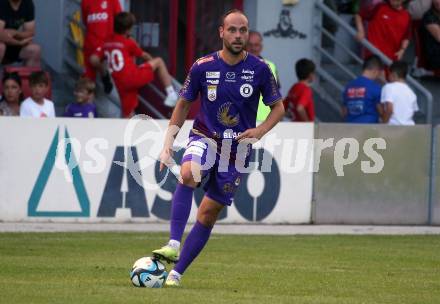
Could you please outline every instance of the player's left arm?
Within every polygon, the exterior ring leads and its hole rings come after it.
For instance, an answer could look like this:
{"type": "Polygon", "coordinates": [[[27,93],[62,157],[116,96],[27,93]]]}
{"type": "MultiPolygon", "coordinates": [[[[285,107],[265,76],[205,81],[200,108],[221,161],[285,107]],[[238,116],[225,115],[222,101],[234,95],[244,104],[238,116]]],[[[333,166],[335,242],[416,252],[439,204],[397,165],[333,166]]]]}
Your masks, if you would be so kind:
{"type": "Polygon", "coordinates": [[[284,106],[281,99],[270,106],[271,110],[268,116],[265,121],[255,128],[249,129],[239,135],[236,139],[240,142],[245,141],[250,141],[250,142],[259,140],[275,126],[283,117],[285,113],[284,106]]]}

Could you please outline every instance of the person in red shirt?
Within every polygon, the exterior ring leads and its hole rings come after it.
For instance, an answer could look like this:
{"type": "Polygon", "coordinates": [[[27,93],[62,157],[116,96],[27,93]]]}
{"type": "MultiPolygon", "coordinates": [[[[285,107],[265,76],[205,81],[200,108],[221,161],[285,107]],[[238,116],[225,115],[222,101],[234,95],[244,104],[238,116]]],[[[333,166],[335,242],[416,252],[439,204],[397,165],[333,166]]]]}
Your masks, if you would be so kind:
{"type": "MultiPolygon", "coordinates": [[[[94,53],[97,48],[102,46],[104,42],[112,36],[113,32],[114,16],[122,11],[119,0],[81,0],[81,7],[82,21],[86,28],[85,35],[84,47],[83,51],[85,60],[85,72],[84,76],[95,82],[96,76],[96,68],[90,64],[90,58],[94,53]]],[[[108,84],[109,80],[103,80],[103,84],[108,84]]]]}
{"type": "MultiPolygon", "coordinates": [[[[377,48],[389,58],[394,61],[402,58],[404,53],[408,46],[411,30],[411,17],[409,13],[403,6],[405,0],[388,0],[383,3],[377,4],[371,14],[362,9],[358,14],[356,14],[355,19],[357,30],[357,39],[361,40],[365,38],[365,29],[363,23],[364,20],[368,21],[367,39],[377,48]]],[[[371,52],[366,52],[365,57],[371,56],[371,52]]]]}
{"type": "Polygon", "coordinates": [[[310,87],[315,78],[315,71],[316,67],[312,60],[306,59],[300,59],[295,66],[298,82],[292,86],[288,93],[288,94],[284,101],[287,116],[293,120],[291,121],[307,122],[314,121],[315,117],[314,103],[313,98],[313,93],[310,87]]]}
{"type": "Polygon", "coordinates": [[[171,77],[163,60],[158,57],[154,58],[149,54],[141,49],[136,42],[129,36],[132,28],[135,22],[135,18],[133,14],[126,12],[122,12],[114,17],[114,34],[104,43],[102,47],[98,47],[95,53],[91,58],[92,65],[97,68],[103,69],[102,64],[105,58],[107,64],[107,68],[111,74],[119,94],[121,100],[122,112],[122,117],[129,118],[134,115],[134,111],[138,104],[138,90],[153,80],[155,71],[167,92],[167,96],[164,102],[166,106],[173,107],[177,101],[177,95],[171,83],[171,77]],[[138,66],[135,62],[134,58],[141,58],[146,62],[138,66]]]}

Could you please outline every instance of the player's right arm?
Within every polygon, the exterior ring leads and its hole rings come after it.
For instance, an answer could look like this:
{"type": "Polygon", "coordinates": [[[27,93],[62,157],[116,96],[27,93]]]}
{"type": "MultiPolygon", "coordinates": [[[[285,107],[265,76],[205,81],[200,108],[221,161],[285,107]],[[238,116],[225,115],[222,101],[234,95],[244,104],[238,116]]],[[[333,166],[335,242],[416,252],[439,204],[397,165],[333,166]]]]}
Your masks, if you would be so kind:
{"type": "Polygon", "coordinates": [[[187,101],[180,97],[177,103],[172,114],[166,134],[165,138],[164,147],[161,153],[160,158],[161,163],[160,166],[160,171],[162,171],[164,167],[169,165],[172,163],[171,160],[173,153],[172,149],[174,141],[180,129],[183,125],[188,115],[191,106],[191,102],[187,101]]]}
{"type": "Polygon", "coordinates": [[[199,94],[201,88],[200,85],[200,79],[202,72],[197,62],[191,68],[180,92],[180,97],[175,107],[170,120],[166,135],[163,149],[160,156],[160,170],[172,164],[172,158],[173,151],[172,149],[174,141],[180,129],[183,125],[188,115],[192,101],[196,100],[199,94]]]}

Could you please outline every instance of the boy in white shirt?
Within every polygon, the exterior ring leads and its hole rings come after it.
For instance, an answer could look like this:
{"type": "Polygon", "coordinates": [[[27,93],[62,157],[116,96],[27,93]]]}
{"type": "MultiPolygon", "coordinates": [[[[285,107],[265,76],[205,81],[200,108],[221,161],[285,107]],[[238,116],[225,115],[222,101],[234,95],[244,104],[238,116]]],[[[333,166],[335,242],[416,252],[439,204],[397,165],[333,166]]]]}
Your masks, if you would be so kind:
{"type": "Polygon", "coordinates": [[[383,122],[392,125],[415,125],[413,118],[415,112],[419,110],[417,102],[417,97],[410,87],[406,84],[406,78],[408,70],[408,65],[402,61],[395,61],[390,67],[390,73],[389,77],[390,83],[386,84],[382,89],[381,96],[381,101],[383,108],[383,122]]]}
{"type": "Polygon", "coordinates": [[[55,117],[55,113],[54,106],[53,102],[45,98],[48,90],[49,82],[47,75],[43,71],[39,71],[31,74],[29,78],[30,89],[32,95],[23,101],[20,107],[20,117],[35,117],[39,118],[46,117],[55,117]]]}

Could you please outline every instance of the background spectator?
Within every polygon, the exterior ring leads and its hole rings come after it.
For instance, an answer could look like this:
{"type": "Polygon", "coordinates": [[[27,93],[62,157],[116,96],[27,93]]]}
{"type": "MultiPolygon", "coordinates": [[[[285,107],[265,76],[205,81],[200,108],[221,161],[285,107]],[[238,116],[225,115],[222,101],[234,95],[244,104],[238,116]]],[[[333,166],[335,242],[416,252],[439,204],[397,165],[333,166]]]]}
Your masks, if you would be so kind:
{"type": "Polygon", "coordinates": [[[381,110],[380,100],[381,96],[381,85],[376,82],[383,74],[383,63],[379,57],[374,55],[364,61],[362,75],[348,83],[343,93],[343,104],[342,114],[346,121],[350,123],[379,123],[379,114],[381,110]]]}
{"type": "Polygon", "coordinates": [[[18,116],[20,109],[20,104],[22,100],[21,79],[18,73],[6,73],[2,79],[3,91],[3,95],[0,101],[0,115],[7,116],[18,116]]]}
{"type": "Polygon", "coordinates": [[[423,49],[425,54],[425,58],[427,62],[427,67],[434,70],[440,69],[440,0],[433,0],[431,9],[425,13],[422,20],[421,37],[422,37],[423,49]]]}
{"type": "MultiPolygon", "coordinates": [[[[356,26],[358,31],[357,37],[360,41],[365,38],[365,29],[363,23],[364,20],[368,21],[368,29],[366,37],[372,44],[388,57],[392,60],[400,60],[402,57],[409,44],[409,39],[411,31],[411,18],[408,12],[403,6],[404,0],[389,0],[384,3],[379,3],[369,17],[369,13],[362,9],[355,17],[356,26]]],[[[372,55],[367,51],[366,56],[372,55]]]]}
{"type": "Polygon", "coordinates": [[[163,60],[158,57],[154,58],[149,54],[143,51],[134,40],[130,37],[130,33],[135,21],[134,15],[126,12],[122,12],[115,17],[114,34],[109,40],[105,42],[102,48],[99,48],[97,54],[92,56],[91,62],[95,66],[99,66],[104,58],[104,53],[110,71],[115,82],[121,100],[123,117],[128,118],[134,116],[134,111],[138,104],[138,90],[153,80],[155,71],[166,90],[167,96],[164,102],[166,106],[173,107],[177,101],[177,95],[171,83],[171,77],[163,60]],[[134,57],[148,61],[138,67],[134,61],[134,57]]]}
{"type": "MultiPolygon", "coordinates": [[[[271,70],[276,80],[279,88],[280,86],[279,78],[278,74],[277,69],[275,64],[267,59],[262,57],[261,55],[263,48],[263,37],[259,32],[255,31],[249,31],[249,39],[247,45],[247,51],[252,54],[262,59],[267,63],[271,70]]],[[[260,99],[257,114],[257,121],[264,121],[270,113],[270,107],[266,106],[263,102],[262,97],[260,99]]]]}
{"type": "MultiPolygon", "coordinates": [[[[100,47],[113,35],[114,17],[115,16],[122,11],[119,0],[82,0],[81,5],[81,12],[83,23],[86,28],[84,46],[85,72],[84,76],[95,82],[96,76],[96,69],[90,62],[90,58],[96,51],[100,47]]],[[[102,79],[104,86],[105,93],[110,93],[112,89],[111,81],[107,69],[102,72],[102,79]]]]}
{"type": "Polygon", "coordinates": [[[76,100],[76,102],[69,104],[66,108],[64,116],[67,117],[75,117],[92,118],[97,117],[96,107],[94,103],[93,103],[95,95],[95,83],[87,78],[81,78],[77,83],[75,87],[74,93],[76,100]]]}
{"type": "Polygon", "coordinates": [[[432,0],[413,0],[409,2],[408,6],[408,10],[413,20],[418,20],[422,19],[423,15],[429,10],[432,4],[432,0]]]}
{"type": "Polygon", "coordinates": [[[313,96],[313,93],[310,87],[315,78],[315,71],[316,67],[312,60],[306,59],[301,59],[296,62],[295,68],[298,80],[299,80],[289,91],[287,96],[284,101],[284,106],[288,115],[292,121],[300,121],[305,122],[310,121],[314,121],[315,115],[313,96]]]}
{"type": "Polygon", "coordinates": [[[35,22],[34,5],[32,0],[0,0],[0,63],[7,64],[22,60],[24,60],[27,66],[40,66],[41,51],[40,46],[32,42],[35,34],[35,22]]]}
{"type": "Polygon", "coordinates": [[[408,70],[408,66],[405,62],[397,61],[390,66],[390,79],[391,83],[386,84],[382,89],[381,98],[381,102],[384,108],[384,123],[388,123],[390,125],[414,125],[415,123],[413,119],[414,113],[418,111],[417,98],[415,94],[406,82],[406,78],[408,70]]]}
{"type": "Polygon", "coordinates": [[[42,71],[31,73],[29,80],[31,92],[31,96],[24,100],[20,107],[20,116],[25,117],[36,117],[40,118],[45,117],[55,117],[55,113],[54,106],[53,102],[45,98],[48,90],[49,81],[47,75],[42,71]]]}

